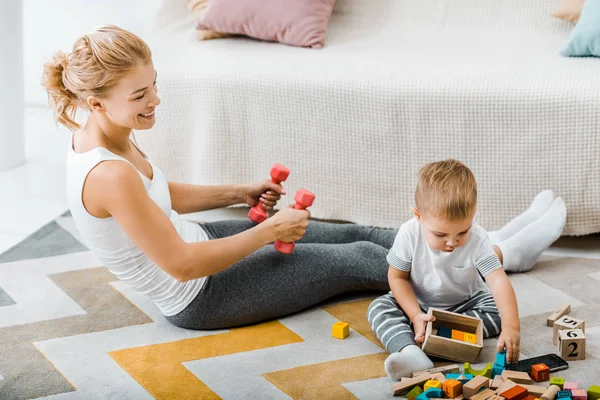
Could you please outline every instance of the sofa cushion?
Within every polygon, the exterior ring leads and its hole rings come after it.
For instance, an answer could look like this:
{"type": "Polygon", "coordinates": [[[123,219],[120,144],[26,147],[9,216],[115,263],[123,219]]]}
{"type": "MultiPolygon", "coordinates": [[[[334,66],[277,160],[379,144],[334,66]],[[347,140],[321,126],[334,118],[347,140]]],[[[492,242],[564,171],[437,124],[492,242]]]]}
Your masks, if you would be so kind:
{"type": "MultiPolygon", "coordinates": [[[[189,9],[193,14],[195,21],[197,22],[201,21],[208,5],[208,0],[186,0],[187,5],[189,9]]],[[[203,40],[207,40],[226,37],[231,36],[226,33],[222,33],[211,30],[197,29],[197,33],[198,39],[203,40]]]]}
{"type": "Polygon", "coordinates": [[[562,0],[554,9],[551,16],[565,20],[576,23],[578,21],[585,2],[585,0],[562,0]]]}
{"type": "Polygon", "coordinates": [[[318,48],[323,47],[327,28],[335,0],[274,0],[270,1],[260,0],[211,0],[197,26],[200,29],[243,35],[262,40],[279,42],[295,46],[318,48]]]}
{"type": "Polygon", "coordinates": [[[600,0],[587,0],[583,8],[579,21],[573,30],[570,36],[567,44],[563,49],[561,53],[566,56],[591,56],[600,57],[600,0]]]}

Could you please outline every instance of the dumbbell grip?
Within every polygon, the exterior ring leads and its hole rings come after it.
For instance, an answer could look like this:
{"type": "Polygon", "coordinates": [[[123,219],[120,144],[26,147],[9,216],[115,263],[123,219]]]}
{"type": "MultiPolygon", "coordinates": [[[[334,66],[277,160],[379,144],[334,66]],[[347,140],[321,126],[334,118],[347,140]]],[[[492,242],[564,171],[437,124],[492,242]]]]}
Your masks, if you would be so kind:
{"type": "MultiPolygon", "coordinates": [[[[295,242],[284,242],[280,240],[276,240],[274,244],[274,248],[280,252],[286,254],[290,254],[292,253],[295,246],[295,242]]],[[[293,208],[297,210],[304,210],[308,207],[307,206],[297,203],[296,202],[293,208]]]]}

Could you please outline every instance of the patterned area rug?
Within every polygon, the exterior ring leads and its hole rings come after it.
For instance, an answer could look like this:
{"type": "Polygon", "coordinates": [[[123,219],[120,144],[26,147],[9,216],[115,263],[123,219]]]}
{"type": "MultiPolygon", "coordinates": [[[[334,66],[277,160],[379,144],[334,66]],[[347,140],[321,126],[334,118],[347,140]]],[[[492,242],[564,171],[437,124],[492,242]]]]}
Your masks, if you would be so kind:
{"type": "MultiPolygon", "coordinates": [[[[386,355],[368,325],[365,316],[371,298],[357,297],[339,299],[293,316],[249,327],[216,331],[191,331],[173,327],[157,311],[153,304],[118,282],[95,258],[79,240],[71,216],[65,214],[0,256],[0,399],[190,399],[391,399],[392,381],[384,375],[383,364],[386,355]],[[350,322],[351,334],[346,340],[331,338],[331,325],[339,320],[350,322]]],[[[522,358],[558,351],[552,344],[552,329],[545,326],[546,316],[564,303],[572,303],[572,316],[586,319],[587,353],[585,361],[570,362],[570,368],[555,375],[579,382],[585,388],[600,381],[600,260],[573,258],[546,258],[538,263],[531,273],[511,275],[519,301],[523,337],[522,358]]],[[[477,367],[494,360],[495,340],[487,340],[477,367]]]]}

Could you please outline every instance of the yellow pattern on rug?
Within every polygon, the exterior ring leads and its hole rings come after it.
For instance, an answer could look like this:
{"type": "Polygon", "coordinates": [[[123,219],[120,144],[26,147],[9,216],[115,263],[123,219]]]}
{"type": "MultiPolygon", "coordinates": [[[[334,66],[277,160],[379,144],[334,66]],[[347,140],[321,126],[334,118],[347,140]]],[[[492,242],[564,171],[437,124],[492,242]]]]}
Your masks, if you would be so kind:
{"type": "Polygon", "coordinates": [[[300,336],[290,330],[278,321],[274,321],[252,326],[232,329],[226,333],[172,342],[120,350],[108,353],[112,358],[153,396],[158,400],[177,399],[219,399],[221,398],[180,363],[201,359],[279,346],[304,341],[300,336]]]}

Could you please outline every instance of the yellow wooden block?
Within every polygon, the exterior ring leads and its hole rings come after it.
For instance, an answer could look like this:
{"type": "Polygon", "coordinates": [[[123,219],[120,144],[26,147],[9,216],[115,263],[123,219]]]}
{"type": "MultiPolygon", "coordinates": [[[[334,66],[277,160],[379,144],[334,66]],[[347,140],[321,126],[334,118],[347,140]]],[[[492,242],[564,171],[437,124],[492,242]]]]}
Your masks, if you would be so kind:
{"type": "Polygon", "coordinates": [[[477,337],[475,334],[465,333],[464,334],[464,341],[472,343],[477,343],[477,337]]]}
{"type": "Polygon", "coordinates": [[[451,337],[452,339],[464,341],[465,332],[456,330],[452,330],[451,333],[451,337]]]}
{"type": "Polygon", "coordinates": [[[424,391],[427,391],[429,388],[442,389],[442,382],[435,380],[428,380],[424,385],[424,391]]]}
{"type": "Polygon", "coordinates": [[[349,325],[348,323],[339,321],[339,322],[334,323],[332,326],[332,337],[340,339],[344,339],[349,336],[349,325]]]}

